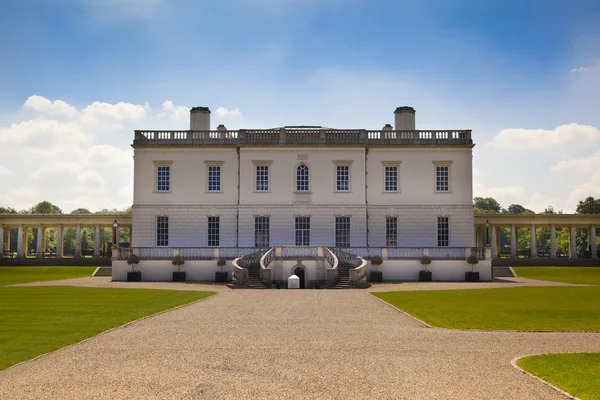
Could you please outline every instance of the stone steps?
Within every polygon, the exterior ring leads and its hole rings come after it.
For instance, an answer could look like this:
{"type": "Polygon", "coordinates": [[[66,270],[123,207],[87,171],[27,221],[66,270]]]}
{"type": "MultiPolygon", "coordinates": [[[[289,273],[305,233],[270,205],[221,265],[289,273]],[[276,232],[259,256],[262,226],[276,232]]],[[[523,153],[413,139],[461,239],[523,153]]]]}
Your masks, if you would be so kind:
{"type": "Polygon", "coordinates": [[[95,277],[100,276],[112,276],[112,267],[108,267],[104,266],[105,267],[98,267],[92,275],[93,276],[95,277]]]}
{"type": "Polygon", "coordinates": [[[499,277],[514,277],[516,276],[511,268],[502,266],[502,267],[498,266],[494,266],[492,269],[492,274],[494,278],[499,277]]]}

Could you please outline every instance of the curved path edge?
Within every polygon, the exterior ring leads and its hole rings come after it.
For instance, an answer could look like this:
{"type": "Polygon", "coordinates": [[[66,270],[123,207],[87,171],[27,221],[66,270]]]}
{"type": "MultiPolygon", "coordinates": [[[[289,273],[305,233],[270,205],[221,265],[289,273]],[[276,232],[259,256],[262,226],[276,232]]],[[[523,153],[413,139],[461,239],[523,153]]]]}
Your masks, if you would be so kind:
{"type": "Polygon", "coordinates": [[[376,299],[390,307],[403,314],[415,320],[421,324],[428,328],[439,329],[439,328],[432,326],[428,324],[422,320],[412,315],[405,311],[400,309],[392,304],[374,295],[372,292],[368,292],[372,297],[376,299]]]}
{"type": "MultiPolygon", "coordinates": [[[[539,354],[530,354],[514,358],[510,363],[513,367],[523,373],[532,377],[538,381],[542,383],[570,399],[575,400],[581,400],[580,398],[576,397],[545,380],[536,375],[531,373],[520,367],[517,363],[520,359],[533,356],[543,355],[549,353],[541,353],[539,354]]],[[[567,353],[558,353],[561,354],[569,354],[567,353]]]]}
{"type": "Polygon", "coordinates": [[[220,294],[219,292],[215,292],[214,294],[192,302],[184,304],[148,315],[142,317],[128,322],[122,325],[119,325],[79,341],[49,352],[41,354],[37,356],[20,362],[10,366],[0,371],[0,376],[5,372],[18,366],[35,361],[35,360],[54,354],[97,338],[115,330],[126,327],[137,322],[163,314],[169,312],[201,302],[206,300],[211,299],[220,294]]]}

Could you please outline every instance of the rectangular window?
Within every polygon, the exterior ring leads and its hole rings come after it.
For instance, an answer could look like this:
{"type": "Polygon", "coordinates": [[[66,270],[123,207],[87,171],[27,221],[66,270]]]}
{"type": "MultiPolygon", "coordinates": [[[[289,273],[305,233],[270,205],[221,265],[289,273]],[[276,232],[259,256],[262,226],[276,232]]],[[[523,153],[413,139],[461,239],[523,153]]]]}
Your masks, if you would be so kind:
{"type": "Polygon", "coordinates": [[[167,247],[169,242],[168,243],[169,237],[169,216],[157,216],[156,223],[156,243],[157,247],[167,247]]]}
{"type": "Polygon", "coordinates": [[[398,166],[385,166],[385,192],[398,192],[398,166]]]}
{"type": "Polygon", "coordinates": [[[259,217],[255,217],[255,247],[260,248],[265,248],[270,247],[270,217],[266,216],[259,217]]]}
{"type": "Polygon", "coordinates": [[[386,247],[397,247],[397,234],[398,230],[397,223],[397,217],[386,217],[386,247]]]}
{"type": "Polygon", "coordinates": [[[438,217],[437,222],[437,243],[438,247],[449,247],[449,221],[448,217],[438,217]]]}
{"type": "Polygon", "coordinates": [[[449,192],[449,166],[436,166],[436,192],[449,192]]]}
{"type": "Polygon", "coordinates": [[[216,216],[208,217],[208,247],[219,247],[220,237],[220,217],[216,216]]]}
{"type": "Polygon", "coordinates": [[[310,217],[295,217],[295,246],[310,246],[310,217]]]}
{"type": "Polygon", "coordinates": [[[221,166],[208,166],[208,192],[221,192],[221,166]]]}
{"type": "Polygon", "coordinates": [[[336,165],[336,191],[349,191],[349,165],[336,165]]]}
{"type": "Polygon", "coordinates": [[[170,166],[157,166],[157,192],[170,192],[170,166]]]}
{"type": "Polygon", "coordinates": [[[256,165],[256,191],[269,191],[269,165],[256,165]]]}
{"type": "Polygon", "coordinates": [[[350,217],[335,217],[335,246],[345,248],[350,247],[350,217]]]}

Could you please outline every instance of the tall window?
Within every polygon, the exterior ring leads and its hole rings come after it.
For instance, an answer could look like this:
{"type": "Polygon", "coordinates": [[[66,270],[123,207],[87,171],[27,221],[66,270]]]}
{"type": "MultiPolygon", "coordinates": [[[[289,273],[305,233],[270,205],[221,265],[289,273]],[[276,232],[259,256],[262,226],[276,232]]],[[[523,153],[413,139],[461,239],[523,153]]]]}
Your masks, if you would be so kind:
{"type": "Polygon", "coordinates": [[[449,166],[436,166],[436,191],[441,192],[449,192],[449,166]]]}
{"type": "Polygon", "coordinates": [[[437,222],[437,242],[438,247],[449,247],[449,221],[448,217],[438,217],[437,222]]]}
{"type": "Polygon", "coordinates": [[[255,217],[255,247],[259,248],[263,248],[270,247],[270,217],[266,216],[259,217],[255,217]]]}
{"type": "Polygon", "coordinates": [[[310,246],[310,217],[295,217],[295,246],[310,246]]]}
{"type": "Polygon", "coordinates": [[[297,173],[296,180],[297,186],[296,190],[299,191],[309,191],[309,170],[308,166],[304,165],[300,165],[297,169],[297,173]]]}
{"type": "Polygon", "coordinates": [[[256,165],[256,191],[269,191],[269,165],[256,165]]]}
{"type": "Polygon", "coordinates": [[[168,246],[169,234],[169,216],[157,216],[156,223],[156,243],[157,247],[164,247],[168,246]]]}
{"type": "Polygon", "coordinates": [[[208,192],[221,192],[221,166],[208,166],[208,192]]]}
{"type": "Polygon", "coordinates": [[[349,165],[336,165],[336,191],[349,191],[349,165]]]}
{"type": "Polygon", "coordinates": [[[385,192],[398,192],[398,166],[385,166],[385,192]]]}
{"type": "Polygon", "coordinates": [[[397,241],[397,234],[398,230],[397,223],[397,217],[386,217],[386,247],[396,247],[398,242],[397,241]]]}
{"type": "Polygon", "coordinates": [[[208,219],[208,247],[219,247],[220,237],[220,217],[216,216],[209,216],[208,219]]]}
{"type": "Polygon", "coordinates": [[[350,247],[350,217],[335,217],[335,247],[350,247]]]}
{"type": "Polygon", "coordinates": [[[157,168],[157,192],[170,192],[170,166],[160,166],[160,164],[157,168]]]}

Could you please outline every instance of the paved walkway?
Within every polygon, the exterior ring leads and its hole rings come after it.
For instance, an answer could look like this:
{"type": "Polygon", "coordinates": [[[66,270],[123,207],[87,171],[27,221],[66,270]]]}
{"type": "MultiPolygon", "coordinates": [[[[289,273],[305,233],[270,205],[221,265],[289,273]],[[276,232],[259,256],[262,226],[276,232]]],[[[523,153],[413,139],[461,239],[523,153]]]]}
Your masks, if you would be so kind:
{"type": "Polygon", "coordinates": [[[390,307],[362,290],[230,290],[225,287],[220,294],[212,298],[119,328],[85,342],[0,373],[0,395],[1,399],[143,399],[169,399],[312,398],[325,399],[390,398],[430,399],[434,398],[505,399],[562,399],[560,394],[510,366],[511,359],[521,355],[545,352],[561,352],[600,351],[600,333],[534,333],[463,331],[424,328],[420,323],[390,307]]]}

